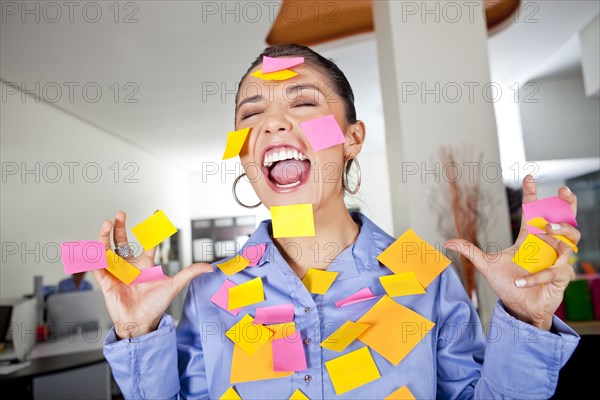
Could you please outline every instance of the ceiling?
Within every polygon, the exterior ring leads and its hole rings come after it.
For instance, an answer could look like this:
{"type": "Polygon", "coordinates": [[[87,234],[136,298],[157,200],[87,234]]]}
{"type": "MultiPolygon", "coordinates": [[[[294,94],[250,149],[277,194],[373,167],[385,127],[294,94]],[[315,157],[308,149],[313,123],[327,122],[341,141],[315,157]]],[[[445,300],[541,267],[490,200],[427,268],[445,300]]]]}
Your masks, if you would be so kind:
{"type": "MultiPolygon", "coordinates": [[[[219,160],[223,150],[225,133],[233,129],[234,92],[238,81],[257,54],[265,47],[265,40],[276,12],[272,2],[253,2],[254,9],[241,2],[148,1],[133,3],[120,3],[119,23],[114,22],[114,10],[109,8],[113,2],[101,2],[103,15],[97,23],[86,22],[80,9],[75,9],[72,24],[64,14],[60,22],[21,23],[19,17],[8,16],[0,29],[0,78],[6,82],[25,82],[29,89],[37,83],[59,82],[64,89],[61,98],[53,104],[64,110],[189,171],[200,170],[201,162],[219,160]],[[85,101],[82,90],[85,84],[102,88],[102,96],[98,102],[85,101]],[[71,102],[64,82],[78,82],[71,102]],[[138,22],[123,23],[127,14],[138,22]],[[139,9],[125,8],[127,4],[137,4],[139,9]],[[125,102],[126,94],[138,102],[125,102]],[[115,81],[120,90],[116,99],[115,81]]],[[[599,12],[597,1],[527,1],[538,7],[510,26],[489,39],[489,50],[492,79],[505,82],[521,82],[535,76],[542,65],[599,12]]],[[[334,58],[346,73],[355,91],[359,116],[366,121],[369,135],[366,151],[382,150],[385,145],[382,104],[378,76],[376,45],[372,33],[314,47],[324,55],[334,58]]],[[[552,72],[553,66],[547,64],[545,73],[552,72]]]]}

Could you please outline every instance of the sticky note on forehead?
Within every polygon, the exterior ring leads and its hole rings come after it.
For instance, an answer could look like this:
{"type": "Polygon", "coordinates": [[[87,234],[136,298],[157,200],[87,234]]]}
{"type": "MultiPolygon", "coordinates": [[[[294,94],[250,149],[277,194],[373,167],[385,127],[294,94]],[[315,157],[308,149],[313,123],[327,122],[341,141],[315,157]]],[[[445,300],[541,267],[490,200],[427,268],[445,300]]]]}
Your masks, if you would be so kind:
{"type": "Polygon", "coordinates": [[[273,238],[302,237],[310,237],[315,236],[314,220],[313,213],[313,205],[309,203],[307,204],[302,204],[279,206],[272,206],[270,209],[272,218],[273,238]]]}
{"type": "Polygon", "coordinates": [[[287,69],[298,65],[304,63],[304,57],[280,57],[272,58],[274,57],[263,56],[262,73],[270,73],[287,69]]]}
{"type": "Polygon", "coordinates": [[[262,80],[269,81],[281,81],[289,79],[294,77],[298,75],[296,72],[286,69],[280,71],[268,73],[263,73],[263,71],[259,70],[251,74],[253,76],[262,80]]]}
{"type": "Polygon", "coordinates": [[[177,230],[164,213],[160,210],[141,223],[131,228],[132,232],[146,251],[151,249],[159,244],[163,241],[177,232],[177,230]]]}
{"type": "Polygon", "coordinates": [[[318,118],[301,123],[300,125],[315,152],[346,142],[345,137],[339,125],[332,114],[318,118]]]}
{"type": "Polygon", "coordinates": [[[548,244],[541,239],[529,233],[513,257],[512,261],[526,270],[531,273],[534,273],[550,267],[556,261],[557,255],[556,251],[548,244]]]}
{"type": "Polygon", "coordinates": [[[239,130],[228,133],[226,148],[223,155],[222,159],[224,160],[236,157],[240,154],[249,132],[250,132],[250,128],[246,128],[239,130]]]}
{"type": "Polygon", "coordinates": [[[569,204],[564,200],[557,196],[555,196],[535,201],[522,204],[522,206],[526,221],[529,221],[536,217],[540,217],[551,223],[567,223],[573,226],[577,226],[575,216],[569,204]]]}

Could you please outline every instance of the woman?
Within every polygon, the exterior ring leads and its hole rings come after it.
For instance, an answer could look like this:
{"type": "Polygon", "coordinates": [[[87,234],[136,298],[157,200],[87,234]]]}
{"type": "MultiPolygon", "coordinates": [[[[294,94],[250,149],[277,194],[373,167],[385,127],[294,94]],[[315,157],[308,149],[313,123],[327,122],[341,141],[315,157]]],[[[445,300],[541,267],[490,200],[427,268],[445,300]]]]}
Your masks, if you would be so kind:
{"type": "MultiPolygon", "coordinates": [[[[551,237],[539,235],[560,254],[554,266],[531,275],[510,260],[527,233],[523,226],[517,243],[499,256],[486,257],[483,252],[464,240],[453,240],[446,244],[470,258],[500,298],[493,315],[494,338],[485,342],[478,317],[453,269],[449,267],[428,286],[425,295],[393,298],[400,303],[436,324],[397,366],[371,350],[380,378],[337,395],[325,362],[366,346],[356,339],[341,353],[320,347],[320,343],[347,320],[355,321],[372,308],[377,299],[338,309],[334,303],[368,286],[375,295],[385,295],[378,278],[391,272],[378,264],[376,257],[394,241],[364,216],[349,214],[344,204],[344,189],[353,191],[341,177],[360,152],[365,138],[365,125],[356,119],[352,89],[342,72],[332,63],[304,46],[282,45],[268,48],[254,62],[240,82],[236,103],[235,129],[252,128],[239,157],[259,199],[266,206],[312,203],[316,237],[272,238],[271,221],[264,221],[247,242],[266,243],[267,251],[256,268],[248,268],[229,277],[209,264],[193,264],[167,280],[128,287],[103,270],[93,271],[101,287],[115,325],[105,343],[105,355],[126,398],[219,398],[230,388],[234,359],[234,343],[224,334],[246,314],[255,315],[255,308],[290,303],[294,305],[294,321],[302,341],[307,362],[306,369],[280,377],[244,382],[236,375],[233,386],[242,399],[270,398],[287,399],[298,389],[309,398],[384,398],[405,384],[416,398],[517,397],[547,398],[553,393],[558,373],[578,343],[578,335],[554,316],[573,271],[567,260],[571,248],[551,237]],[[266,300],[244,308],[236,317],[208,300],[227,279],[239,284],[261,276],[266,300]],[[314,152],[299,124],[332,113],[344,134],[347,142],[314,152]],[[277,85],[250,75],[261,68],[262,57],[304,57],[304,63],[292,69],[299,74],[277,85]],[[301,281],[309,268],[339,272],[329,290],[323,295],[309,293],[301,281]],[[176,330],[172,318],[164,314],[172,299],[190,282],[181,321],[176,330]],[[282,173],[269,155],[280,150],[296,150],[293,178],[282,173]],[[328,179],[333,164],[336,179],[328,179]]],[[[98,237],[108,247],[112,230],[116,247],[127,243],[124,212],[118,212],[114,222],[104,221],[98,237]]],[[[564,235],[577,244],[581,234],[571,225],[547,225],[547,233],[564,235]]],[[[524,202],[536,200],[536,187],[531,176],[524,179],[524,202]]],[[[132,260],[140,268],[153,266],[153,249],[132,260]]],[[[260,366],[249,363],[236,366],[236,374],[256,374],[260,366]]],[[[576,210],[576,196],[563,187],[558,194],[576,210]]],[[[402,340],[407,332],[389,332],[402,340]]]]}

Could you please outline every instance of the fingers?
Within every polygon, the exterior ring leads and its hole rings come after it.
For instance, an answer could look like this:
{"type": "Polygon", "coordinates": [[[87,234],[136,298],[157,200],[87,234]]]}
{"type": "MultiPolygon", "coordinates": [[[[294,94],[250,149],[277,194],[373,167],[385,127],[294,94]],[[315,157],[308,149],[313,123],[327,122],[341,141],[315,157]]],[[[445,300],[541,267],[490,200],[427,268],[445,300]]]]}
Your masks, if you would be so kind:
{"type": "Polygon", "coordinates": [[[127,237],[125,221],[126,223],[126,215],[123,211],[119,211],[115,217],[114,228],[114,233],[113,237],[115,248],[129,243],[127,237]]]}
{"type": "Polygon", "coordinates": [[[566,287],[571,279],[574,275],[574,271],[571,265],[569,265],[567,261],[569,252],[564,252],[556,261],[556,263],[552,266],[536,273],[525,276],[515,280],[515,285],[519,288],[527,288],[544,284],[554,284],[566,287]]]}
{"type": "Polygon", "coordinates": [[[175,290],[178,294],[192,279],[202,274],[215,271],[214,270],[211,264],[203,263],[195,263],[185,268],[172,277],[175,290]]]}
{"type": "Polygon", "coordinates": [[[555,224],[557,223],[553,223],[546,226],[546,232],[551,235],[560,235],[564,236],[568,239],[575,244],[578,244],[581,238],[581,234],[579,230],[569,224],[565,223],[555,224]]]}
{"type": "Polygon", "coordinates": [[[571,191],[568,187],[564,186],[559,189],[558,194],[560,198],[568,202],[571,207],[571,209],[576,216],[577,214],[577,198],[575,194],[571,192],[571,191]]]}
{"type": "Polygon", "coordinates": [[[110,234],[112,229],[113,223],[109,220],[105,220],[102,225],[99,231],[98,236],[98,241],[104,244],[105,246],[105,250],[106,250],[111,247],[110,246],[110,234]]]}
{"type": "Polygon", "coordinates": [[[470,260],[480,272],[484,273],[487,269],[488,263],[485,257],[484,252],[472,243],[466,240],[462,239],[449,239],[443,246],[448,249],[456,252],[462,255],[470,260]]]}
{"type": "Polygon", "coordinates": [[[532,175],[528,174],[523,181],[523,203],[531,202],[537,200],[537,196],[536,181],[532,175]]]}

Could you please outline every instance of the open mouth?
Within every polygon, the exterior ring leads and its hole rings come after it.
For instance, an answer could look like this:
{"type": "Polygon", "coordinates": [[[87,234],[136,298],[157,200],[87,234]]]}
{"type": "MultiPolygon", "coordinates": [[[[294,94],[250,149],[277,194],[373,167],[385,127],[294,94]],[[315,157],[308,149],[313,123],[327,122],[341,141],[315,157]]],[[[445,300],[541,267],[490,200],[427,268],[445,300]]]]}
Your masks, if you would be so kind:
{"type": "Polygon", "coordinates": [[[309,179],[311,164],[310,159],[303,153],[297,149],[289,146],[278,146],[267,149],[264,154],[263,159],[263,169],[270,185],[275,191],[284,192],[293,190],[302,186],[309,179]]]}

